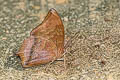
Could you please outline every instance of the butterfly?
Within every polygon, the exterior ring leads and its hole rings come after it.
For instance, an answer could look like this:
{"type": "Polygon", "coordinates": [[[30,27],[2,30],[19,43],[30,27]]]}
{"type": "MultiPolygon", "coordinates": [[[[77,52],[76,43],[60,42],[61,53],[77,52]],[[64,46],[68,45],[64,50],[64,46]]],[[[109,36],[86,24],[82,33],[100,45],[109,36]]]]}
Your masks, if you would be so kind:
{"type": "Polygon", "coordinates": [[[16,54],[16,55],[20,57],[22,64],[23,67],[29,67],[41,64],[45,64],[55,60],[61,58],[64,52],[64,27],[61,19],[59,15],[55,9],[50,9],[47,15],[41,24],[39,25],[30,32],[30,36],[24,40],[19,50],[16,54]]]}

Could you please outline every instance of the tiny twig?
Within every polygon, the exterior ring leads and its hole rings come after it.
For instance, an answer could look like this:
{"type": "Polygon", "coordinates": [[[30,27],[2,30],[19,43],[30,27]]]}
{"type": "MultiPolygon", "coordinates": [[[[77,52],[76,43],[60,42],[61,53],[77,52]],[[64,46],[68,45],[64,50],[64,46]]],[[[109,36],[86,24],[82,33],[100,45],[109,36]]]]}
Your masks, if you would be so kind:
{"type": "Polygon", "coordinates": [[[79,31],[75,33],[73,37],[71,37],[65,45],[64,48],[65,50],[68,46],[69,48],[70,43],[79,35],[77,34],[81,31],[79,31]]]}

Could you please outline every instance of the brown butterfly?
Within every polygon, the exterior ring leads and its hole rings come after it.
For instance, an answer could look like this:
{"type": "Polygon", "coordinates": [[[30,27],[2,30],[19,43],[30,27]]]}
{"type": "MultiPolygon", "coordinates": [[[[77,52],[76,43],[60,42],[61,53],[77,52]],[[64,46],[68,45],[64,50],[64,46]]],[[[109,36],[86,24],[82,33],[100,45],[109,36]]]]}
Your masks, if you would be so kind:
{"type": "Polygon", "coordinates": [[[64,27],[62,21],[60,17],[55,9],[50,9],[50,10],[45,18],[41,24],[31,31],[30,35],[31,36],[24,40],[24,42],[22,44],[20,49],[18,53],[16,54],[19,56],[20,56],[22,63],[23,67],[30,67],[35,65],[48,63],[55,60],[59,58],[63,55],[64,51],[64,27]]]}

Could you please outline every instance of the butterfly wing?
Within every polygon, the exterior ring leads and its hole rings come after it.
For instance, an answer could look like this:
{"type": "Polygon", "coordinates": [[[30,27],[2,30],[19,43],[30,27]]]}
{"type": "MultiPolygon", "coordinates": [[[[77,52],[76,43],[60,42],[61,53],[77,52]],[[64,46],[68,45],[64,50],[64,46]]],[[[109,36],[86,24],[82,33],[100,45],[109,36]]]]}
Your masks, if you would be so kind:
{"type": "MultiPolygon", "coordinates": [[[[61,57],[62,53],[63,55],[64,45],[64,27],[62,21],[60,17],[55,9],[51,9],[48,13],[43,22],[39,26],[32,30],[31,35],[35,36],[36,37],[38,41],[42,38],[46,39],[52,42],[54,42],[54,45],[56,45],[57,53],[56,51],[56,56],[57,58],[61,57]]],[[[52,45],[51,46],[52,48],[52,45]]]]}
{"type": "Polygon", "coordinates": [[[62,22],[58,14],[55,9],[51,9],[48,13],[48,14],[42,23],[37,27],[32,30],[30,34],[30,35],[31,36],[24,40],[24,41],[21,47],[19,52],[16,54],[21,57],[23,67],[29,67],[39,64],[44,64],[59,58],[61,57],[64,51],[64,27],[62,22]]]}

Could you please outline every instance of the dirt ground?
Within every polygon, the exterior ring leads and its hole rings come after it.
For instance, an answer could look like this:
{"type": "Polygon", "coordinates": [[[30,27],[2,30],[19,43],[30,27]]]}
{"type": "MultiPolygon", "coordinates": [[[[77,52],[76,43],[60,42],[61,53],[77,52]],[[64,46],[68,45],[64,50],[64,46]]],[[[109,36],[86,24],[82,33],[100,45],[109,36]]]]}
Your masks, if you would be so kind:
{"type": "Polygon", "coordinates": [[[120,80],[120,0],[0,0],[0,80],[120,80]],[[23,68],[20,61],[21,61],[20,58],[15,55],[19,49],[21,44],[26,37],[28,37],[31,30],[41,23],[50,8],[55,8],[58,12],[62,19],[65,29],[65,42],[66,44],[69,40],[69,43],[66,49],[66,53],[64,57],[65,63],[65,65],[63,61],[56,61],[50,64],[40,65],[33,67],[27,68],[23,68]]]}

